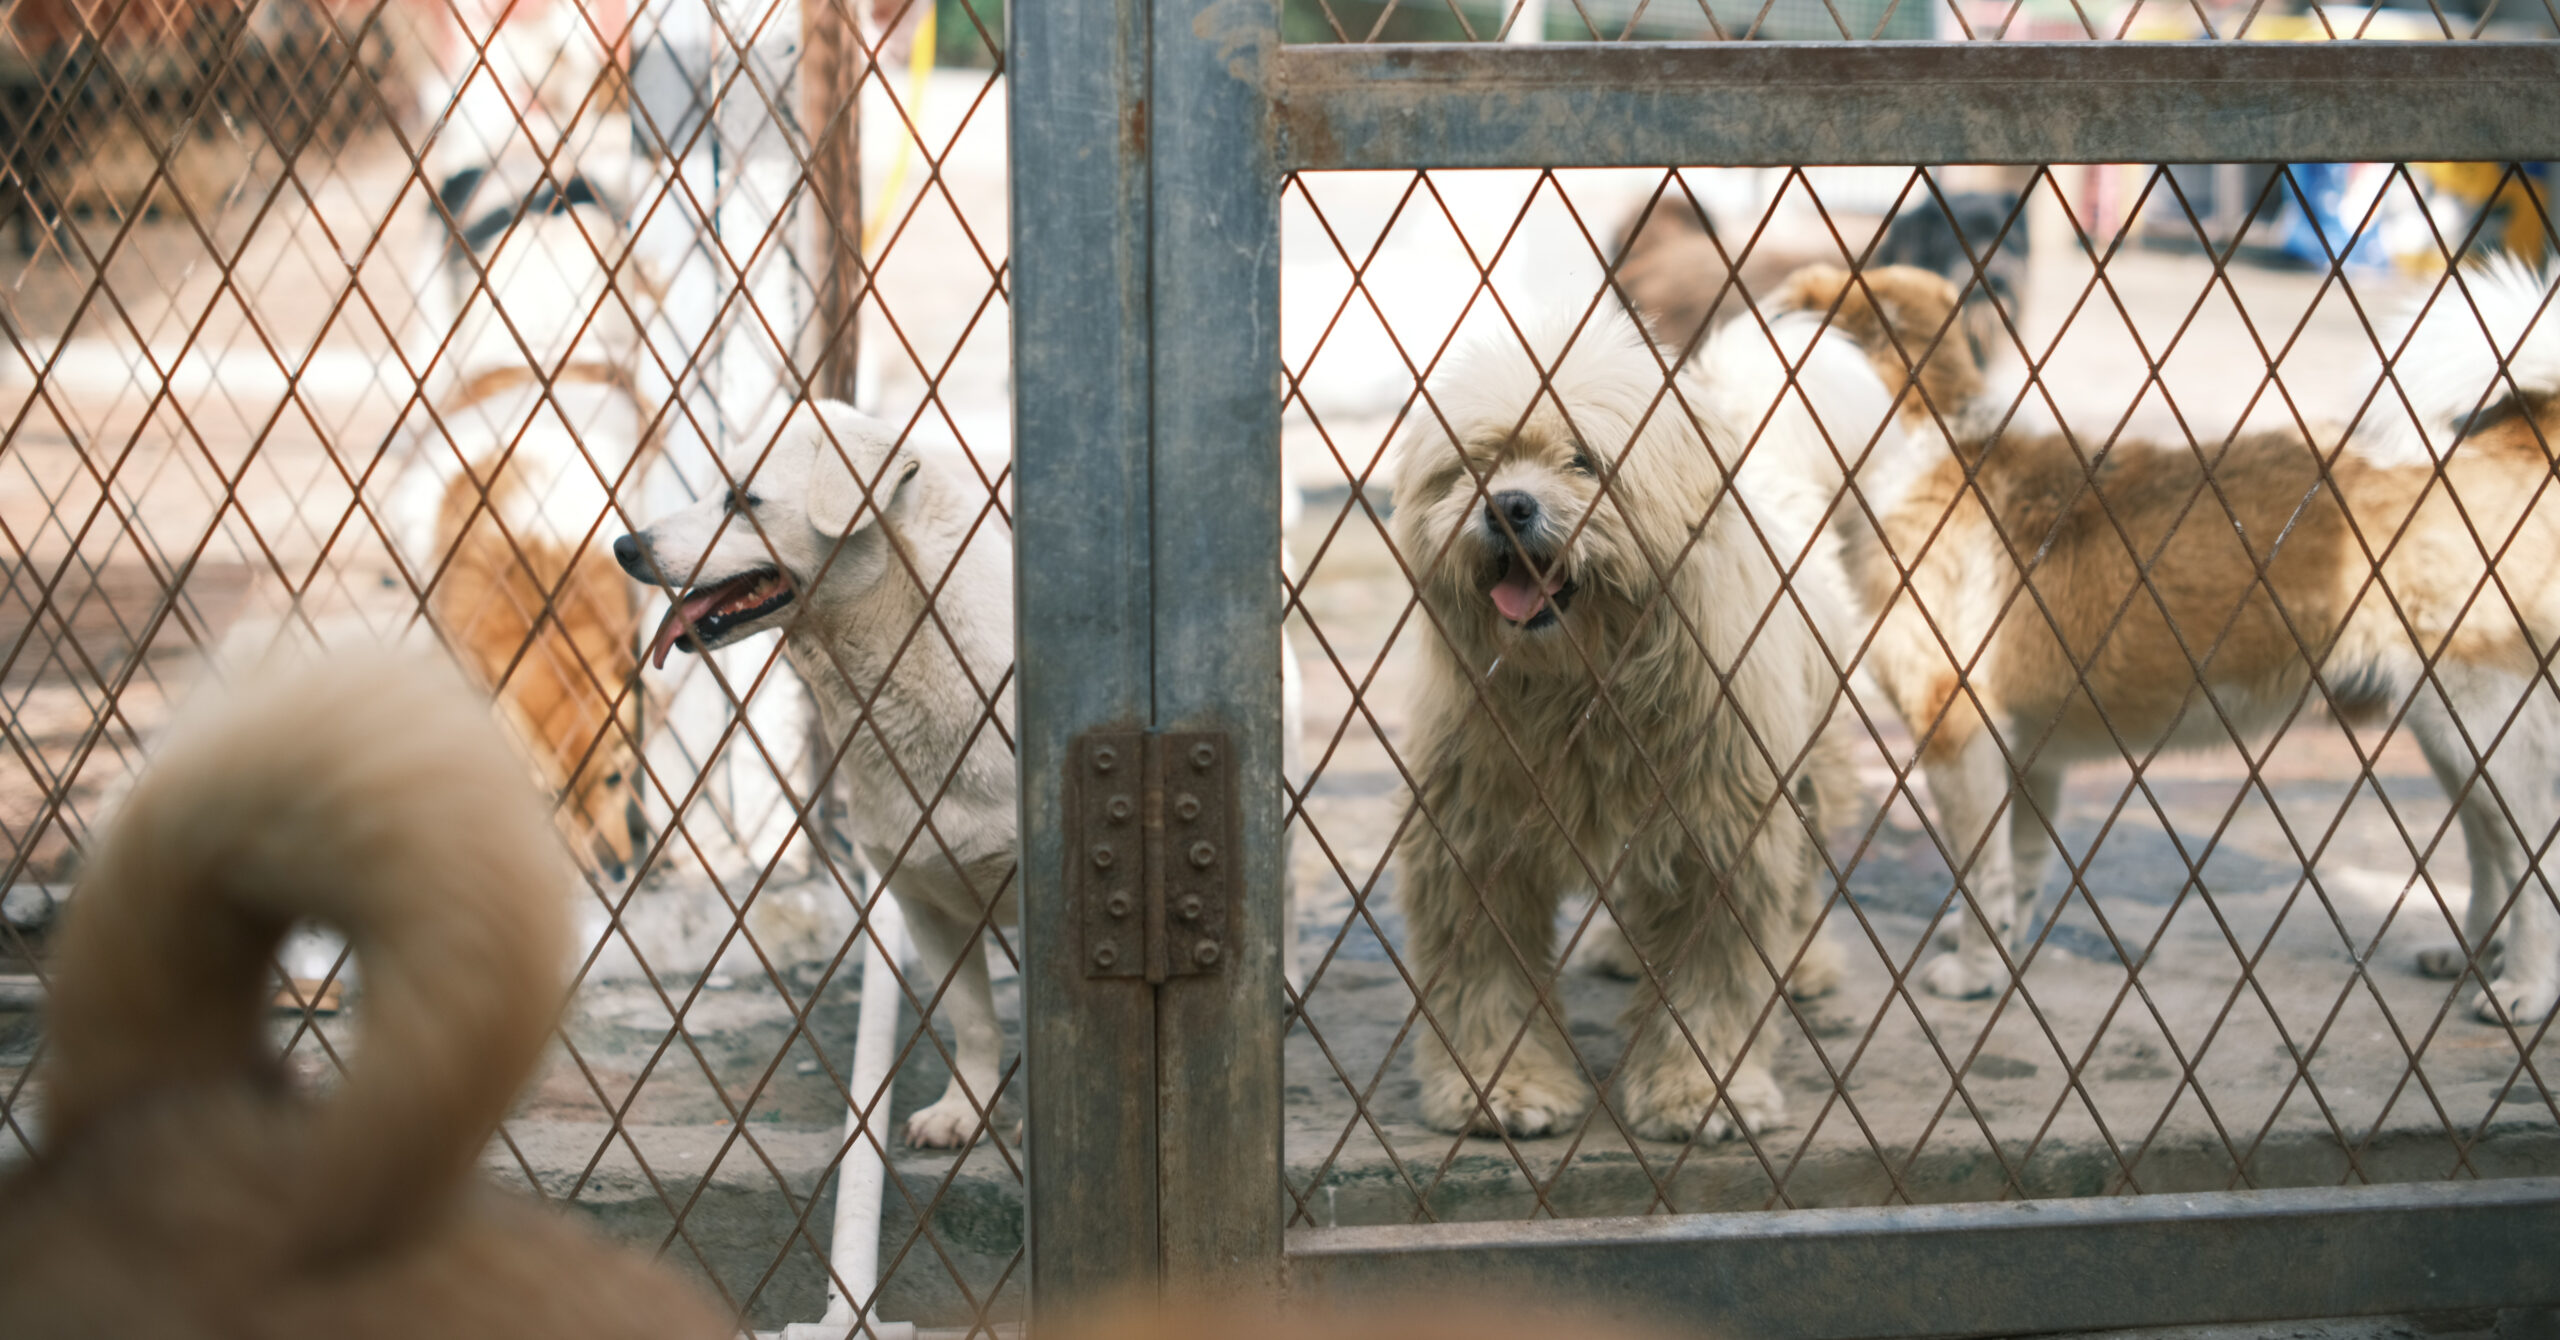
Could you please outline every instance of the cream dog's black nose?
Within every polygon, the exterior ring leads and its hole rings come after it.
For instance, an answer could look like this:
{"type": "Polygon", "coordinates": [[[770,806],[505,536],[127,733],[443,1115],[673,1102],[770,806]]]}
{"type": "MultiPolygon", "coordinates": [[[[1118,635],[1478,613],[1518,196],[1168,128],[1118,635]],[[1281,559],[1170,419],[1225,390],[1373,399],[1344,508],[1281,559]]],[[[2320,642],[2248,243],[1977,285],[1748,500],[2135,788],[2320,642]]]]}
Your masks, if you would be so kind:
{"type": "Polygon", "coordinates": [[[1498,536],[1507,533],[1512,537],[1524,537],[1537,522],[1540,509],[1537,500],[1526,492],[1505,491],[1492,495],[1485,509],[1485,525],[1498,536]]]}
{"type": "Polygon", "coordinates": [[[637,579],[653,583],[656,579],[648,569],[643,544],[636,535],[624,534],[614,540],[612,550],[617,562],[625,572],[637,579]]]}

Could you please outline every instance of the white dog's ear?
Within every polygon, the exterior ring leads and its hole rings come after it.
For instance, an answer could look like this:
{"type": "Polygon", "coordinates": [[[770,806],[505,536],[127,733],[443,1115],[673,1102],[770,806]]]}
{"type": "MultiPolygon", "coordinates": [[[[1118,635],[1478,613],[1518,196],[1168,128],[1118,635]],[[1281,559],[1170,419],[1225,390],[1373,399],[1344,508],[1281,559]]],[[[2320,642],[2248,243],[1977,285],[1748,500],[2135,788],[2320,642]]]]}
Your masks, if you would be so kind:
{"type": "Polygon", "coordinates": [[[820,432],[815,443],[807,493],[807,512],[811,525],[821,533],[838,536],[850,533],[864,509],[864,483],[872,483],[871,501],[884,512],[899,491],[917,472],[922,462],[906,449],[884,457],[889,465],[874,482],[858,478],[850,454],[858,460],[860,454],[838,449],[840,445],[820,432]]]}

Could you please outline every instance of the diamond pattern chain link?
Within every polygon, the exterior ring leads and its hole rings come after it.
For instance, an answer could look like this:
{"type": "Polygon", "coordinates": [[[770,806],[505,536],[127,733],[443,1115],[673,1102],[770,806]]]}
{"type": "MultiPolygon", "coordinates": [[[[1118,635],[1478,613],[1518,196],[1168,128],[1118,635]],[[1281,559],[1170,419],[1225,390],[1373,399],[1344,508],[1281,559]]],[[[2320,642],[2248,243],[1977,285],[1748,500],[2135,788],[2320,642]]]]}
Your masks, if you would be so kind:
{"type": "MultiPolygon", "coordinates": [[[[689,498],[752,485],[770,447],[748,430],[787,399],[857,390],[902,433],[958,441],[984,494],[970,539],[1007,531],[1000,25],[960,4],[919,52],[927,5],[744,3],[681,14],[600,0],[492,8],[470,0],[266,0],[230,17],[138,0],[18,0],[2,8],[15,62],[1,137],[18,271],[7,293],[6,623],[9,885],[59,889],[173,703],[205,668],[243,665],[277,642],[443,638],[501,699],[588,861],[578,993],[553,1063],[493,1155],[524,1186],[629,1224],[759,1327],[814,1319],[832,1285],[862,1330],[886,1315],[983,1328],[1019,1307],[1020,1237],[949,1207],[1020,1195],[1010,1067],[971,1102],[978,1128],[961,1154],[910,1151],[889,1123],[891,1091],[856,1091],[848,959],[884,942],[875,891],[909,862],[952,856],[933,814],[952,769],[911,767],[870,715],[891,671],[953,633],[929,606],[882,670],[835,666],[858,722],[923,820],[895,851],[846,849],[827,796],[853,742],[822,740],[796,674],[765,644],[648,673],[635,656],[640,596],[594,565],[613,539],[689,498]],[[826,1225],[809,1222],[840,1165],[860,1154],[888,1165],[878,1280],[865,1292],[833,1276],[826,1225]],[[803,95],[803,20],[835,42],[831,96],[803,95]],[[816,295],[845,299],[811,323],[816,295]]],[[[279,1048],[307,1073],[338,1067],[343,946],[296,937],[279,963],[279,1048]]],[[[949,1041],[924,1026],[954,985],[905,963],[890,1074],[917,1079],[956,1068],[949,1041]]],[[[28,1146],[39,1043],[7,1062],[0,1131],[28,1146]]],[[[980,733],[1012,749],[1008,675],[972,684],[980,733]]],[[[45,928],[0,926],[0,954],[41,982],[45,928]]],[[[1001,977],[1020,961],[1007,926],[980,921],[1001,977]]],[[[929,593],[951,574],[909,569],[929,593]]]]}
{"type": "MultiPolygon", "coordinates": [[[[2200,209],[2196,184],[2166,169],[2037,170],[1989,209],[1929,172],[1666,173],[1440,173],[1294,180],[1284,282],[1292,477],[1319,506],[1291,537],[1309,555],[1288,602],[1315,652],[1306,774],[1291,788],[1302,914],[1316,930],[1292,1022],[1290,1132],[1289,1213],[1299,1223],[1913,1201],[2483,1174],[2482,1146],[2560,1118],[2542,1069],[2545,1017],[2468,1018],[2483,962],[2458,956],[2452,985],[2413,982],[2401,912],[2427,908],[2462,935],[2461,895],[2438,884],[2455,815],[2433,788],[2408,792],[2417,693],[2445,692],[2431,649],[2417,691],[2378,712],[2312,680],[2272,715],[2208,687],[2243,607],[2207,627],[2168,626],[2195,733],[2137,739],[2112,722],[2089,669],[2134,610],[2172,608],[2151,574],[2179,530],[2247,515],[2216,469],[2248,432],[2287,431],[2314,447],[2328,489],[2349,436],[2398,388],[2392,312],[2471,297],[2460,261],[2492,250],[2491,209],[2447,210],[2431,170],[2383,172],[2357,213],[2332,222],[2291,168],[2200,209]],[[1826,653],[1842,687],[1832,705],[1883,804],[1825,843],[1822,915],[1850,940],[1848,982],[1829,1002],[1769,994],[1727,1061],[1660,1007],[1667,967],[1634,953],[1635,999],[1655,1002],[1624,1043],[1570,1021],[1619,995],[1569,964],[1583,940],[1627,922],[1616,886],[1627,851],[1568,853],[1591,897],[1555,927],[1556,949],[1503,932],[1502,971],[1529,979],[1528,1010],[1460,1072],[1481,1121],[1534,1029],[1562,1031],[1594,1104],[1553,1133],[1433,1131],[1403,1074],[1415,1051],[1452,1035],[1428,1004],[1446,963],[1418,963],[1400,916],[1398,848],[1453,840],[1427,796],[1413,711],[1483,720],[1496,753],[1527,775],[1536,798],[1488,869],[1466,870],[1468,917],[1499,924],[1490,881],[1527,844],[1575,845],[1552,788],[1582,730],[1537,758],[1525,753],[1479,665],[1456,701],[1416,701],[1415,657],[1468,658],[1429,590],[1457,537],[1435,530],[1424,553],[1400,549],[1385,483],[1451,436],[1520,440],[1549,405],[1585,450],[1632,452],[1652,414],[1687,416],[1728,473],[1747,473],[1769,410],[1740,444],[1717,440],[1676,364],[1711,382],[1705,332],[1737,322],[1797,371],[1809,355],[1778,331],[1782,279],[1802,264],[1846,266],[1867,305],[1899,219],[1926,214],[1952,244],[1937,264],[1981,303],[1896,343],[1904,368],[1947,358],[2006,358],[2009,389],[1941,405],[1918,377],[1902,417],[1955,439],[2049,423],[2078,464],[2055,486],[2135,574],[2065,666],[2118,770],[2005,813],[2066,860],[2059,892],[2000,960],[1999,986],[1982,1003],[1942,1000],[1914,980],[1942,930],[1989,915],[1975,888],[1994,829],[1952,832],[1912,775],[1960,707],[1991,716],[1974,682],[1994,632],[2013,619],[2062,633],[2082,621],[2050,532],[1951,531],[1956,511],[1893,544],[1882,602],[1902,601],[1959,680],[1933,719],[1874,709],[1879,622],[1826,653]],[[1754,1049],[1819,1108],[1732,1144],[1635,1140],[1611,1086],[1649,1028],[1669,1028],[1724,1091],[1754,1049]],[[1620,304],[1659,324],[1658,389],[1632,422],[1582,425],[1549,380],[1620,304]],[[1940,549],[1989,541],[2024,578],[1982,610],[1931,608],[1947,591],[1915,580],[1940,549]],[[1487,392],[1459,346],[1518,347],[1539,380],[1519,420],[1463,429],[1487,392]],[[2195,482],[2140,519],[2117,513],[2103,482],[2142,452],[2191,458],[2195,482]],[[1534,344],[1517,304],[1572,293],[1559,271],[1594,281],[1563,318],[1565,350],[1534,344]],[[2368,265],[2388,230],[2437,266],[2423,284],[2368,265]],[[2308,275],[2269,269],[2288,221],[2318,252],[2308,275]],[[2381,895],[2357,863],[2396,856],[2410,873],[2381,895]],[[2230,867],[2289,864],[2264,890],[2233,887],[2230,867]],[[2380,380],[2336,366],[2359,348],[2380,380]]],[[[2525,705],[2463,726],[2450,803],[2495,788],[2488,760],[2530,746],[2525,705]]],[[[1823,428],[1841,487],[1822,524],[1881,524],[1863,476],[1884,430],[1844,439],[1823,428]]],[[[2377,599],[2411,645],[2431,646],[2381,576],[2411,523],[2353,536],[2357,599],[2377,599]]],[[[2518,539],[2460,527],[2484,575],[2453,617],[2526,615],[2499,562],[2518,539]]],[[[1582,670],[1582,724],[1629,713],[1612,664],[1565,619],[1554,632],[1582,670]]],[[[1617,806],[1660,815],[1676,763],[1638,745],[1617,806]]],[[[2024,775],[2056,739],[2060,716],[1992,731],[2002,772],[2024,775]]],[[[1787,578],[1761,627],[1811,579],[1812,551],[1758,531],[1755,557],[1787,578]]],[[[2520,200],[2506,237],[2553,234],[2531,178],[2509,165],[2484,198],[2520,200]]],[[[2251,578],[2298,657],[2317,662],[2322,644],[2270,579],[2268,551],[2251,578]]],[[[2481,813],[2534,859],[2551,835],[2495,797],[2481,813]]],[[[1489,516],[1491,471],[1467,459],[1451,516],[1489,516]]],[[[1745,931],[1771,982],[1803,965],[1812,941],[1764,944],[1745,931]]],[[[1556,546],[1567,550],[1613,506],[1614,469],[1603,463],[1589,508],[1556,546]]],[[[1633,581],[1659,601],[1684,553],[1643,557],[1633,581]]],[[[1730,675],[1683,616],[1690,674],[1730,675]]],[[[1822,825],[1784,793],[1751,822],[1822,825]]],[[[2531,877],[2502,894],[2514,900],[2550,897],[2531,877]]]]}
{"type": "MultiPolygon", "coordinates": [[[[1307,175],[1288,184],[1283,286],[1288,475],[1307,505],[1286,603],[1309,669],[1303,772],[1288,785],[1306,969],[1291,991],[1285,1213],[1300,1225],[1929,1201],[2494,1174],[2559,1122],[2543,1018],[2470,1007],[2499,977],[2478,951],[2421,981],[2411,951],[2515,924],[2551,836],[2490,765],[2532,742],[2531,697],[2560,690],[2541,655],[2514,710],[2456,721],[2446,785],[2418,746],[2420,720],[2460,674],[2385,577],[2412,533],[2345,518],[2361,600],[2419,652],[2412,689],[2376,704],[2315,678],[2270,708],[2209,687],[2217,660],[2258,635],[2317,661],[2325,634],[2254,547],[2238,583],[2269,615],[2164,624],[2184,735],[2117,721],[2091,667],[2168,610],[2170,541],[2248,514],[2223,463],[2260,431],[2310,443],[2309,479],[2340,492],[2352,433],[2424,403],[2391,332],[2410,304],[2484,316],[2463,258],[2556,238],[2536,175],[2402,164],[2368,174],[2343,214],[2302,168],[2233,181],[2172,168],[2046,168],[1982,189],[1963,170],[1307,175]],[[1467,574],[1455,535],[1399,544],[1390,443],[1462,434],[1471,409],[1447,384],[1483,340],[1524,351],[1535,387],[1504,430],[1602,445],[1592,504],[1559,543],[1596,543],[1645,504],[1617,485],[1657,424],[1694,433],[1727,475],[1772,468],[1776,422],[1808,410],[1838,478],[1813,532],[1884,528],[1895,501],[1869,471],[1899,434],[2054,431],[2069,461],[2055,499],[2134,574],[2094,612],[2072,605],[2051,531],[1952,508],[1892,543],[1871,614],[1818,646],[1826,713],[1860,796],[1847,816],[1784,787],[1742,805],[1741,843],[1810,835],[1816,905],[1804,931],[1753,924],[1716,832],[1672,800],[1698,762],[1648,714],[1647,664],[1570,618],[1551,637],[1580,716],[1547,752],[1429,591],[1467,574]],[[1481,821],[1433,801],[1413,703],[1419,661],[1457,660],[1456,720],[1528,788],[1505,840],[1457,861],[1458,924],[1525,993],[1455,1071],[1461,1106],[1490,1118],[1552,1037],[1591,1103],[1547,1130],[1460,1135],[1427,1124],[1414,1058],[1488,1026],[1435,1011],[1460,968],[1416,953],[1398,857],[1481,821]],[[1985,822],[1951,819],[1921,761],[1994,707],[1982,694],[1995,632],[2075,629],[2063,680],[2098,748],[2050,798],[2005,791],[1985,822]],[[1947,220],[1935,265],[1976,300],[1923,329],[1887,329],[1886,369],[1979,358],[1993,382],[1964,401],[1912,377],[1897,427],[1851,426],[1824,401],[1805,337],[1849,338],[1909,217],[1947,220]],[[1743,932],[1720,949],[1705,918],[1655,936],[1636,847],[1586,848],[1560,771],[1602,742],[1624,743],[1623,800],[1743,932]],[[2063,860],[1975,1001],[1930,990],[1937,941],[1994,920],[1999,821],[2063,860]],[[1687,287],[1622,425],[1567,402],[1563,367],[1629,311],[1659,319],[1664,283],[1687,287]],[[1769,987],[1727,1036],[1660,1005],[1723,949],[1769,987]],[[1700,352],[1738,329],[1784,366],[1781,401],[1730,417],[1700,352]],[[1640,1054],[1693,1066],[1715,1094],[1664,1141],[1623,1086],[1640,1054]],[[2524,853],[2495,915],[2467,920],[2453,859],[2480,830],[2524,853]],[[1930,714],[1879,701],[1888,637],[1908,637],[1955,673],[1930,714]],[[2194,467],[2153,521],[2118,508],[2108,473],[2150,452],[2194,467]],[[2022,577],[1974,606],[1946,608],[1926,572],[1972,544],[2022,577]],[[1535,867],[1566,871],[1558,924],[1524,927],[1497,896],[1535,867]],[[1787,276],[1819,263],[1851,275],[1827,308],[1782,301],[1787,276]],[[1830,994],[1783,991],[1835,951],[1846,963],[1830,994]],[[1740,1091],[1761,1070],[1790,1101],[1771,1121],[1740,1091]],[[1658,228],[1685,260],[1645,271],[1638,242],[1658,228]],[[1623,1034],[1574,1022],[1636,1001],[1623,1034]]],[[[7,29],[26,70],[1,129],[21,272],[7,291],[9,415],[0,478],[9,887],[55,888],[193,679],[285,639],[443,638],[508,702],[552,693],[575,709],[511,719],[589,855],[577,1000],[549,1071],[492,1156],[510,1178],[639,1229],[760,1329],[810,1317],[833,1285],[822,1189],[851,1158],[887,1164],[879,1277],[846,1326],[910,1317],[985,1329],[1019,1307],[1015,1063],[962,1092],[975,1128],[958,1154],[908,1152],[889,1120],[960,1062],[927,1020],[967,986],[954,974],[902,973],[891,1091],[853,1075],[850,956],[892,952],[876,890],[916,862],[966,863],[941,811],[959,769],[904,757],[878,710],[896,669],[948,649],[964,670],[976,738],[1012,749],[1008,672],[976,675],[937,603],[893,633],[887,667],[821,666],[854,734],[821,739],[800,676],[767,641],[648,670],[634,594],[581,574],[612,539],[689,500],[754,490],[777,446],[754,426],[803,395],[855,394],[902,435],[957,439],[973,473],[971,541],[1010,531],[998,20],[966,5],[936,6],[938,72],[912,80],[920,5],[746,4],[679,16],[562,0],[503,26],[465,0],[261,4],[227,25],[158,5],[14,0],[7,29]],[[871,755],[919,821],[888,848],[843,842],[832,788],[871,755]],[[804,23],[829,24],[838,96],[813,96],[804,23]]],[[[1937,37],[2384,36],[2376,11],[2078,7],[2058,34],[2015,5],[1670,11],[1594,0],[1547,8],[1291,3],[1291,35],[1316,40],[1546,35],[1937,37]]],[[[1739,768],[1790,777],[1814,755],[1736,706],[1745,664],[1823,614],[1826,549],[1721,493],[1625,574],[1676,660],[1726,702],[1739,768]],[[1774,577],[1724,628],[1664,592],[1724,546],[1774,577]]],[[[313,1074],[339,1066],[344,948],[297,938],[279,961],[279,1048],[313,1074]]],[[[2426,476],[2480,573],[2457,617],[2524,621],[2531,597],[2438,454],[2426,476]]],[[[2025,776],[2063,746],[2061,713],[1989,732],[1998,773],[2025,776]]],[[[33,1140],[32,1041],[0,1064],[0,1132],[33,1140]]],[[[45,927],[7,922],[0,953],[41,981],[45,927]]],[[[2441,37],[2496,37],[2517,17],[2428,9],[2441,37]]],[[[1495,502],[1495,469],[1470,457],[1452,483],[1470,516],[1495,502]]],[[[1022,956],[991,910],[977,921],[1000,980],[1022,956]]],[[[906,578],[937,597],[955,576],[898,553],[906,578]]],[[[734,538],[773,547],[752,511],[734,538]]]]}

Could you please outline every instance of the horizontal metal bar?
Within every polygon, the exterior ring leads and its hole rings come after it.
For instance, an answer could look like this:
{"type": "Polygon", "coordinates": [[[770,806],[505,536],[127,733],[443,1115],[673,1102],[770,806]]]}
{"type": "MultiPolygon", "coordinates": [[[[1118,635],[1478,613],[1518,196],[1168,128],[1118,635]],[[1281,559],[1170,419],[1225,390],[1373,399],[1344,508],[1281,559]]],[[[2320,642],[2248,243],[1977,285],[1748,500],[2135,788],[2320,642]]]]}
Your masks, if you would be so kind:
{"type": "Polygon", "coordinates": [[[1476,1224],[1297,1230],[1288,1242],[1291,1293],[1303,1297],[1500,1292],[1671,1319],[1714,1335],[1787,1335],[1805,1340],[2017,1334],[2211,1322],[2247,1322],[2560,1303],[2551,1245],[2560,1239],[2560,1178],[1957,1205],[1476,1224]]]}
{"type": "Polygon", "coordinates": [[[2560,42],[1774,43],[1290,46],[1279,57],[1281,159],[1288,170],[1450,167],[2135,162],[2503,161],[2560,158],[2560,42]]]}

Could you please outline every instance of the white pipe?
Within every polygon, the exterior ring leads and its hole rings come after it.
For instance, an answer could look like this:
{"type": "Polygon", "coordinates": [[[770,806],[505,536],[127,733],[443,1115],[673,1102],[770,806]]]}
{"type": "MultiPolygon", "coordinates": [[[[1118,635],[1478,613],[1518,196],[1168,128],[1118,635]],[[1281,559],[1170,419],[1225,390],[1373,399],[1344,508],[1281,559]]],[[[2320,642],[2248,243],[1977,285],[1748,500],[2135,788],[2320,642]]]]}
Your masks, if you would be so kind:
{"type": "MultiPolygon", "coordinates": [[[[790,1323],[781,1333],[784,1340],[842,1340],[854,1332],[858,1304],[877,1292],[881,1219],[887,1170],[881,1153],[887,1139],[896,1032],[903,995],[896,965],[910,956],[902,912],[884,887],[874,884],[869,916],[875,935],[866,935],[853,1070],[848,1088],[855,1105],[849,1108],[843,1133],[850,1146],[839,1168],[830,1250],[830,1278],[827,1308],[819,1323],[790,1323]],[[865,1130],[862,1113],[866,1106],[880,1125],[877,1142],[865,1130]]],[[[914,1325],[873,1319],[866,1331],[878,1340],[913,1340],[914,1325]]]]}
{"type": "Polygon", "coordinates": [[[1504,38],[1507,43],[1524,44],[1543,42],[1547,8],[1546,0],[1519,0],[1518,12],[1504,38]]]}
{"type": "Polygon", "coordinates": [[[865,1133],[861,1108],[848,1109],[844,1135],[852,1146],[840,1167],[830,1251],[833,1274],[824,1324],[851,1323],[859,1303],[874,1294],[878,1280],[879,1242],[886,1169],[882,1154],[890,1108],[886,1094],[895,1077],[891,1068],[902,993],[896,965],[908,956],[906,927],[895,899],[875,884],[870,918],[877,934],[867,937],[851,1092],[857,1102],[867,1105],[882,1129],[876,1140],[865,1133]]]}

